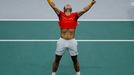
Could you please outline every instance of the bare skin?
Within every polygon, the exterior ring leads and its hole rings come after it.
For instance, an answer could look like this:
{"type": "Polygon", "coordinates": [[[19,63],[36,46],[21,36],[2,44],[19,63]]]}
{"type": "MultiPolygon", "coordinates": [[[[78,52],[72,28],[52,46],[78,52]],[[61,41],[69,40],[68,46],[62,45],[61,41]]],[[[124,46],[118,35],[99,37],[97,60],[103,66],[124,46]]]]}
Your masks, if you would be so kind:
{"type": "MultiPolygon", "coordinates": [[[[61,29],[61,33],[60,34],[63,39],[69,40],[74,38],[75,36],[75,30],[77,29],[61,29]]],[[[97,0],[91,0],[93,1],[87,4],[89,5],[86,6],[81,10],[76,13],[78,13],[78,17],[82,16],[82,15],[88,11],[93,5],[96,1],[97,0]]],[[[53,65],[53,67],[52,71],[55,72],[57,71],[60,61],[62,57],[63,56],[56,55],[55,58],[53,65]]],[[[71,56],[74,66],[75,71],[78,72],[80,71],[80,68],[79,63],[77,59],[77,55],[75,56],[71,56]]],[[[60,10],[53,1],[54,0],[47,0],[49,4],[53,9],[57,15],[60,14],[60,10]]],[[[65,13],[66,15],[70,15],[71,13],[68,9],[65,13]]]]}
{"type": "Polygon", "coordinates": [[[66,40],[69,40],[74,38],[75,36],[75,29],[61,29],[61,37],[66,40]]]}
{"type": "MultiPolygon", "coordinates": [[[[61,34],[60,32],[61,38],[62,38],[66,40],[69,40],[74,38],[75,36],[75,29],[61,29],[61,34]]],[[[68,16],[71,14],[69,10],[68,10],[64,13],[68,16]]]]}
{"type": "MultiPolygon", "coordinates": [[[[75,29],[61,29],[61,37],[66,40],[69,40],[74,38],[75,36],[75,29]]],[[[89,4],[79,11],[78,12],[78,16],[80,17],[81,16],[90,9],[93,5],[91,2],[89,4]]],[[[50,5],[54,10],[57,15],[60,13],[60,9],[58,8],[54,2],[52,2],[48,4],[50,4],[50,5]]],[[[65,12],[66,15],[70,15],[71,13],[69,10],[65,12]]],[[[96,0],[92,0],[95,2],[96,2],[96,0]]]]}

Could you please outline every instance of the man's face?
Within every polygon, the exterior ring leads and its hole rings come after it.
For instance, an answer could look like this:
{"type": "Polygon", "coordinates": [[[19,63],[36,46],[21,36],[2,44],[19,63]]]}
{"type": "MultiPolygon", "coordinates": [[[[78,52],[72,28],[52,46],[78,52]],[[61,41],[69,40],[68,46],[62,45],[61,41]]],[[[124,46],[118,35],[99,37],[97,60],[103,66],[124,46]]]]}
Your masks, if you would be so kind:
{"type": "Polygon", "coordinates": [[[64,12],[67,13],[71,13],[71,11],[72,10],[68,9],[64,12]]]}
{"type": "Polygon", "coordinates": [[[70,6],[69,4],[64,7],[64,12],[67,13],[71,13],[72,11],[72,9],[71,4],[70,6]]]}

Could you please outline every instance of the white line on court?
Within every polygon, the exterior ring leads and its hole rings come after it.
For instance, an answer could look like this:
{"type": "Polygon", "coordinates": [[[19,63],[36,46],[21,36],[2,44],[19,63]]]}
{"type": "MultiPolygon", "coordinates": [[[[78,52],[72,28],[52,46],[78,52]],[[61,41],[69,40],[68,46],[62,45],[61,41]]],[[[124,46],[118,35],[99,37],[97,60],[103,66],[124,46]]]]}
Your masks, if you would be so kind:
{"type": "MultiPolygon", "coordinates": [[[[59,40],[26,40],[21,39],[17,40],[0,40],[0,42],[57,42],[59,40]]],[[[134,40],[76,40],[79,42],[134,42],[134,40]]]]}
{"type": "MultiPolygon", "coordinates": [[[[58,21],[58,19],[0,19],[0,21],[58,21]]],[[[134,19],[80,19],[77,21],[134,21],[134,19]]]]}
{"type": "MultiPolygon", "coordinates": [[[[11,39],[9,40],[0,40],[0,42],[55,42],[59,40],[27,40],[21,39],[17,40],[11,39]]],[[[0,21],[58,21],[58,19],[0,19],[0,21]]],[[[79,42],[134,42],[134,40],[76,40],[79,42]]],[[[77,21],[134,21],[133,19],[80,19],[77,21]]]]}

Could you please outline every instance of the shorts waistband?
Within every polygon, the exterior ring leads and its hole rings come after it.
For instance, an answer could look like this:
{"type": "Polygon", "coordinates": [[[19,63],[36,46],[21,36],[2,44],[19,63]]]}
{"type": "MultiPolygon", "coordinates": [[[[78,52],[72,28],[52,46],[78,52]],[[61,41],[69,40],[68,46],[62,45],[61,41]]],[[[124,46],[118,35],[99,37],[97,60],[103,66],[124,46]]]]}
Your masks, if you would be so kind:
{"type": "Polygon", "coordinates": [[[61,36],[59,40],[70,41],[75,40],[75,38],[68,40],[67,40],[63,38],[61,36]]]}

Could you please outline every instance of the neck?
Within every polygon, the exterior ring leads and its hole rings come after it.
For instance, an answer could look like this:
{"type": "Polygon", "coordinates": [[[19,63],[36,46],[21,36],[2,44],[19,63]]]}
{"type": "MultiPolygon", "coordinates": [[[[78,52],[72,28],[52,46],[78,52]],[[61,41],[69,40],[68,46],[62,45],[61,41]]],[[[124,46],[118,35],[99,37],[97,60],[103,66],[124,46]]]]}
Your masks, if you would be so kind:
{"type": "Polygon", "coordinates": [[[65,13],[68,17],[71,13],[69,12],[65,12],[65,13]]]}

